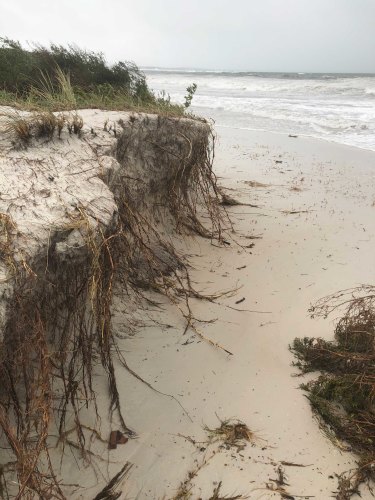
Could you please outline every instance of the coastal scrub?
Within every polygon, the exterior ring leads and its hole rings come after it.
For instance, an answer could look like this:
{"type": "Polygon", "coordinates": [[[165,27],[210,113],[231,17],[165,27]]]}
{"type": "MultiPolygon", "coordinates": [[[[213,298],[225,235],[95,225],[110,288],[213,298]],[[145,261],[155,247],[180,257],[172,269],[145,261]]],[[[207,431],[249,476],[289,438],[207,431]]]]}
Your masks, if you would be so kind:
{"type": "Polygon", "coordinates": [[[185,107],[171,102],[166,94],[156,95],[149,89],[144,73],[132,62],[120,61],[110,66],[102,53],[84,50],[74,45],[65,46],[52,44],[48,47],[37,45],[24,49],[19,42],[8,38],[0,37],[0,105],[12,106],[20,109],[54,111],[94,108],[112,110],[127,110],[163,114],[171,116],[182,116],[185,112],[185,107]]]}

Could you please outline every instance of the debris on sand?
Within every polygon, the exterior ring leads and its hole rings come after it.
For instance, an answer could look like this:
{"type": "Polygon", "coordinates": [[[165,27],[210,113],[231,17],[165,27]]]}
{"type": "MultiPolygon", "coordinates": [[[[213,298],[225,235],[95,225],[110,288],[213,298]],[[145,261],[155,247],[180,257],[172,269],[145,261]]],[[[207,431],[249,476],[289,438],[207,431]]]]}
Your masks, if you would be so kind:
{"type": "Polygon", "coordinates": [[[251,187],[257,188],[268,187],[271,185],[263,183],[256,181],[244,181],[244,183],[251,187]]]}
{"type": "Polygon", "coordinates": [[[208,434],[210,443],[222,441],[224,447],[228,449],[235,447],[239,451],[245,448],[247,442],[251,443],[255,441],[255,434],[250,430],[246,424],[239,420],[228,419],[223,421],[219,419],[221,424],[218,428],[212,429],[206,426],[204,428],[208,434]]]}
{"type": "Polygon", "coordinates": [[[349,444],[351,450],[358,454],[359,458],[357,469],[341,474],[338,478],[337,500],[346,500],[358,492],[358,487],[361,483],[375,480],[375,417],[374,408],[375,386],[375,286],[368,285],[352,289],[341,291],[320,300],[310,311],[312,315],[325,317],[342,306],[346,307],[345,315],[338,321],[335,330],[335,342],[329,342],[321,338],[296,338],[291,348],[297,358],[296,364],[304,373],[318,370],[322,372],[318,378],[300,386],[306,391],[313,410],[319,417],[321,426],[332,442],[342,447],[341,440],[349,444]]]}
{"type": "Polygon", "coordinates": [[[263,236],[261,235],[246,235],[248,236],[244,236],[244,238],[249,239],[262,239],[263,236]]]}
{"type": "Polygon", "coordinates": [[[119,430],[115,431],[111,431],[109,441],[108,448],[111,449],[116,449],[118,444],[125,444],[128,442],[128,438],[120,431],[119,430]]]}
{"type": "Polygon", "coordinates": [[[242,297],[242,298],[236,301],[235,304],[239,304],[245,301],[246,300],[245,297],[242,297]]]}
{"type": "Polygon", "coordinates": [[[231,206],[242,205],[242,203],[237,200],[229,195],[228,195],[221,191],[220,193],[221,195],[221,199],[220,204],[224,206],[231,206]]]}
{"type": "Polygon", "coordinates": [[[215,486],[212,496],[208,499],[211,500],[237,500],[249,498],[249,497],[241,495],[241,494],[233,496],[229,496],[225,495],[226,496],[221,496],[220,492],[222,485],[222,481],[220,481],[216,487],[215,486]]]}
{"type": "Polygon", "coordinates": [[[133,465],[126,463],[122,468],[99,493],[95,496],[94,500],[114,500],[118,498],[122,495],[122,492],[117,490],[120,485],[130,470],[133,465]]]}
{"type": "Polygon", "coordinates": [[[225,206],[248,206],[252,208],[260,208],[258,205],[242,202],[225,193],[220,188],[219,193],[221,197],[220,205],[225,206]]]}
{"type": "MultiPolygon", "coordinates": [[[[203,467],[205,467],[215,455],[215,453],[207,458],[204,458],[201,462],[196,465],[196,467],[188,472],[185,480],[181,482],[178,489],[176,493],[171,500],[190,500],[194,498],[192,491],[194,486],[193,481],[203,467]]],[[[222,495],[221,491],[222,485],[222,480],[214,488],[212,494],[208,498],[208,500],[244,500],[250,497],[241,494],[233,495],[222,495]]],[[[197,498],[201,498],[200,496],[197,498]]]]}
{"type": "Polygon", "coordinates": [[[292,211],[286,210],[282,210],[282,214],[283,213],[287,215],[299,214],[304,213],[308,213],[311,211],[307,210],[290,210],[292,211]]]}

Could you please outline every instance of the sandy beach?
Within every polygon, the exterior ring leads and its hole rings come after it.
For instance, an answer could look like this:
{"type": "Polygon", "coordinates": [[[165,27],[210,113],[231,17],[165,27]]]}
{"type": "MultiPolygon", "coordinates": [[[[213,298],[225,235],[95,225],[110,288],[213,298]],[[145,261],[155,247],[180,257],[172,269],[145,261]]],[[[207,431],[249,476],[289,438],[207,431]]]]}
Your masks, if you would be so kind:
{"type": "MultiPolygon", "coordinates": [[[[126,459],[135,465],[123,485],[123,498],[173,498],[178,492],[180,483],[188,479],[191,498],[210,498],[221,481],[221,496],[242,494],[254,499],[279,498],[280,494],[272,491],[281,463],[286,477],[285,491],[294,498],[331,499],[337,486],[336,475],[355,466],[355,457],[329,440],[313,417],[309,404],[298,385],[308,377],[299,378],[287,345],[297,336],[320,336],[333,339],[333,319],[311,320],[307,311],[313,302],[329,293],[372,281],[375,270],[373,251],[375,232],[374,205],[375,153],[308,138],[222,128],[217,128],[218,136],[215,165],[220,185],[225,186],[228,194],[245,203],[228,209],[235,231],[229,246],[220,249],[201,238],[180,239],[180,249],[190,256],[192,278],[198,290],[208,293],[237,289],[233,296],[219,298],[216,303],[192,299],[195,317],[211,323],[198,323],[197,327],[202,334],[234,354],[230,355],[204,341],[192,331],[183,336],[184,322],[178,310],[164,299],[163,309],[139,313],[146,326],[120,343],[129,367],[164,395],[153,391],[121,368],[116,370],[127,424],[136,430],[138,437],[110,454],[109,477],[126,459]],[[218,441],[208,445],[205,427],[214,428],[220,425],[219,419],[235,418],[245,422],[254,434],[254,441],[241,450],[223,448],[218,441]]],[[[120,301],[114,308],[114,324],[119,333],[126,321],[120,301]]],[[[362,499],[370,498],[370,493],[363,487],[362,499]]],[[[96,488],[88,477],[86,486],[96,488]]],[[[87,498],[88,490],[78,498],[87,498]]],[[[72,475],[77,470],[72,462],[72,475]]]]}
{"type": "MultiPolygon", "coordinates": [[[[223,246],[214,241],[165,229],[164,235],[188,264],[192,287],[210,300],[191,298],[189,304],[195,320],[186,332],[186,320],[181,312],[185,302],[148,290],[144,296],[115,294],[111,315],[118,350],[127,364],[127,368],[116,358],[114,365],[121,408],[127,427],[137,433],[124,444],[108,451],[108,435],[122,424],[115,415],[109,416],[108,386],[105,374],[98,363],[94,375],[99,420],[92,408],[86,409],[84,396],[80,401],[80,418],[86,433],[86,455],[83,461],[77,443],[69,436],[77,429],[74,412],[67,414],[65,435],[56,441],[58,430],[51,425],[49,444],[53,465],[61,476],[69,498],[86,500],[94,497],[126,463],[133,464],[129,472],[117,488],[123,499],[315,498],[323,500],[336,497],[337,475],[355,468],[356,458],[345,445],[334,438],[329,439],[314,417],[307,399],[299,386],[316,375],[301,376],[288,347],[295,337],[316,336],[333,339],[335,317],[317,320],[310,318],[308,310],[313,303],[325,295],[361,284],[372,283],[375,271],[373,252],[375,235],[374,152],[305,137],[218,127],[214,166],[220,189],[239,204],[226,206],[228,213],[223,246]],[[249,441],[232,447],[224,443],[214,431],[228,418],[247,424],[249,441]]],[[[78,171],[83,178],[76,178],[77,159],[54,174],[77,184],[61,191],[64,196],[72,190],[96,210],[113,202],[113,197],[92,173],[116,161],[105,155],[99,158],[79,138],[59,143],[59,148],[70,148],[91,167],[78,171]]],[[[107,116],[114,122],[122,117],[121,113],[89,110],[81,112],[88,131],[93,123],[106,150],[116,141],[102,126],[107,116]]],[[[362,485],[362,499],[371,498],[370,492],[362,485]]],[[[39,182],[47,182],[41,168],[39,182]]],[[[45,146],[40,151],[57,153],[45,146]]]]}

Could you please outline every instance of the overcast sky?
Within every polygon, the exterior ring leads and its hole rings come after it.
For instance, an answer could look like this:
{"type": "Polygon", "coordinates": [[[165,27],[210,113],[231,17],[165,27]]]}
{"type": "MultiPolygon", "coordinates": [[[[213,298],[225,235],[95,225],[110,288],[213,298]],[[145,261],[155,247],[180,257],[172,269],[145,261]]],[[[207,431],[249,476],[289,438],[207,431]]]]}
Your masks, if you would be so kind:
{"type": "Polygon", "coordinates": [[[69,43],[75,43],[84,48],[102,51],[110,62],[118,59],[132,60],[141,66],[150,66],[259,71],[346,72],[375,72],[375,0],[59,0],[0,0],[0,36],[7,36],[22,41],[69,43]]]}

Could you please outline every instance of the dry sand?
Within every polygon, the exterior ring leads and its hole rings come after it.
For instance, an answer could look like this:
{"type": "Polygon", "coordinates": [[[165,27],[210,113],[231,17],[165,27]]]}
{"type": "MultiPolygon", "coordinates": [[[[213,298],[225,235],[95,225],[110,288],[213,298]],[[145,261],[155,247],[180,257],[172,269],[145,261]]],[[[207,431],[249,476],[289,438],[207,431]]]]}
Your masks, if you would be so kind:
{"type": "MultiPolygon", "coordinates": [[[[235,296],[220,298],[217,304],[191,300],[196,318],[215,322],[196,324],[201,332],[233,353],[229,355],[205,342],[192,332],[183,335],[184,324],[177,308],[155,295],[164,307],[137,314],[147,324],[131,337],[125,337],[120,344],[129,366],[156,389],[175,398],[155,392],[118,366],[117,375],[127,424],[138,433],[139,437],[107,453],[112,463],[109,468],[98,462],[103,477],[111,477],[127,459],[135,465],[123,484],[121,498],[173,498],[190,471],[193,477],[187,484],[193,499],[208,499],[222,480],[221,495],[247,494],[250,499],[281,498],[267,489],[266,484],[276,487],[277,469],[280,462],[292,462],[305,467],[284,465],[288,493],[296,498],[330,499],[337,486],[335,474],[348,470],[355,465],[355,457],[336,446],[321,431],[299,386],[303,379],[294,377],[297,371],[291,364],[293,360],[287,345],[297,336],[315,336],[333,337],[333,319],[316,321],[308,317],[310,303],[329,293],[361,283],[373,283],[375,272],[374,246],[375,240],[375,153],[307,138],[292,138],[275,134],[218,128],[216,169],[221,185],[228,187],[230,196],[260,208],[240,205],[228,208],[235,228],[230,247],[219,248],[200,238],[180,239],[180,249],[190,255],[192,276],[198,289],[207,293],[239,288],[235,296]],[[255,433],[256,439],[241,450],[220,448],[220,443],[208,444],[204,425],[216,428],[219,424],[218,418],[240,418],[255,433]],[[243,245],[255,244],[254,248],[242,249],[235,241],[243,245]]],[[[88,488],[75,494],[74,498],[91,498],[98,489],[98,483],[72,460],[69,472],[72,482],[79,482],[88,488]]],[[[114,309],[114,323],[118,333],[126,332],[126,306],[118,300],[114,309]]],[[[364,489],[362,499],[370,498],[369,492],[364,489]]]]}

